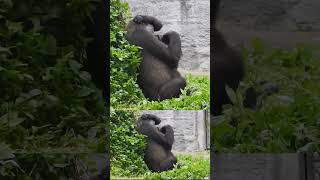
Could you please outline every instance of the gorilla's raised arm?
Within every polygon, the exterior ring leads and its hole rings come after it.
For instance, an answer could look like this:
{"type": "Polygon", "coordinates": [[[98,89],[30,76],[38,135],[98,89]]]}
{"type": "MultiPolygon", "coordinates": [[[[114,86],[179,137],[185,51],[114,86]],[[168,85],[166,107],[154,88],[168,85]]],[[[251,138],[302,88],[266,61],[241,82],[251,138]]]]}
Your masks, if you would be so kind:
{"type": "Polygon", "coordinates": [[[156,126],[150,124],[148,121],[153,121],[154,117],[155,117],[158,119],[156,116],[152,115],[147,115],[149,116],[153,116],[152,119],[146,119],[144,115],[143,119],[142,117],[138,120],[136,128],[139,133],[142,134],[146,135],[148,138],[160,144],[167,149],[171,149],[174,140],[173,137],[173,130],[171,126],[165,126],[162,128],[165,133],[165,134],[160,131],[156,126]]]}
{"type": "Polygon", "coordinates": [[[174,133],[173,128],[169,125],[165,125],[167,126],[163,126],[160,130],[164,135],[167,140],[168,144],[169,142],[170,148],[166,150],[171,150],[172,148],[172,146],[174,142],[174,133]]]}
{"type": "Polygon", "coordinates": [[[161,29],[163,25],[162,25],[161,21],[160,21],[154,17],[150,16],[142,15],[138,15],[136,16],[135,16],[133,20],[134,22],[139,24],[143,23],[146,24],[150,24],[154,27],[154,31],[159,31],[161,29]]]}
{"type": "MultiPolygon", "coordinates": [[[[130,21],[127,27],[127,39],[130,43],[141,47],[147,52],[161,60],[171,68],[177,68],[180,58],[182,54],[181,47],[181,42],[180,37],[178,33],[173,31],[167,33],[163,35],[162,39],[164,42],[160,41],[153,33],[149,32],[146,28],[146,24],[136,23],[134,21],[130,21]]],[[[136,21],[152,21],[148,15],[147,20],[141,19],[136,21]]],[[[145,18],[145,16],[139,16],[139,18],[145,18]]]]}
{"type": "Polygon", "coordinates": [[[160,117],[159,119],[157,116],[156,116],[152,114],[144,114],[138,119],[141,120],[152,120],[156,123],[154,124],[157,125],[161,123],[160,117]]]}

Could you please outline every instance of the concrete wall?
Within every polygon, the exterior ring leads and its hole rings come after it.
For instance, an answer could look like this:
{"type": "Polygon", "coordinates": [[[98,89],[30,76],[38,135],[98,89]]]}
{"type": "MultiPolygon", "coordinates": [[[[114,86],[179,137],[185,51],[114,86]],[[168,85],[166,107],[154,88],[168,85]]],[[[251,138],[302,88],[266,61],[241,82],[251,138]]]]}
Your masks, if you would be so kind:
{"type": "Polygon", "coordinates": [[[162,121],[160,127],[166,125],[170,125],[174,128],[174,133],[175,141],[173,145],[173,150],[181,152],[189,152],[202,151],[206,150],[207,144],[209,140],[208,137],[209,137],[208,130],[206,124],[206,111],[201,110],[197,111],[185,110],[152,110],[148,111],[141,111],[141,114],[145,114],[145,113],[157,115],[162,121]]]}
{"type": "Polygon", "coordinates": [[[251,40],[252,38],[257,37],[262,38],[270,47],[291,48],[295,46],[295,44],[300,42],[313,45],[320,45],[320,0],[240,0],[225,0],[221,3],[221,7],[218,20],[217,22],[219,27],[233,44],[239,44],[243,43],[247,45],[251,40]]]}
{"type": "Polygon", "coordinates": [[[183,56],[179,65],[179,69],[190,71],[209,73],[210,61],[210,0],[160,0],[162,1],[154,0],[122,0],[128,2],[133,16],[140,14],[143,15],[148,15],[156,17],[163,22],[164,26],[160,32],[160,34],[170,31],[177,31],[181,35],[183,56]]]}
{"type": "Polygon", "coordinates": [[[212,155],[211,165],[214,169],[211,174],[212,179],[217,180],[277,180],[306,180],[304,174],[304,163],[302,155],[296,154],[220,154],[218,155],[212,155]]]}

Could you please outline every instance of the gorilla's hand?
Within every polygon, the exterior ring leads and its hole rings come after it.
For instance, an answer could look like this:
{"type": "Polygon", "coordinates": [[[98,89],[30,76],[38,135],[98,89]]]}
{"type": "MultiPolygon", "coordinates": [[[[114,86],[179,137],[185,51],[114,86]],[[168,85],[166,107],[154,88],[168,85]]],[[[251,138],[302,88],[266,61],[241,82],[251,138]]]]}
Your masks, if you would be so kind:
{"type": "Polygon", "coordinates": [[[162,35],[155,35],[155,38],[156,36],[158,40],[161,41],[162,41],[162,35]]]}
{"type": "Polygon", "coordinates": [[[173,129],[170,125],[166,125],[164,126],[159,130],[164,134],[169,133],[173,133],[173,129]]]}
{"type": "Polygon", "coordinates": [[[161,123],[160,117],[159,119],[157,116],[156,116],[152,114],[144,114],[139,118],[142,120],[152,120],[156,123],[154,124],[157,125],[161,123]]]}
{"type": "Polygon", "coordinates": [[[162,36],[162,42],[163,42],[168,45],[169,44],[171,39],[174,38],[179,38],[179,34],[177,32],[173,31],[170,31],[166,33],[162,36]]]}

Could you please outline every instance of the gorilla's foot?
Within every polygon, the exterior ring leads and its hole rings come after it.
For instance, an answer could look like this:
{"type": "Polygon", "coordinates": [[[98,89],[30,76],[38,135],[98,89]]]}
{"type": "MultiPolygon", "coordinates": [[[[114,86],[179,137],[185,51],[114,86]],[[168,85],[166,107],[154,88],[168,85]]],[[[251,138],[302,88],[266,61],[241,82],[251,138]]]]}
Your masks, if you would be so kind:
{"type": "Polygon", "coordinates": [[[160,172],[165,171],[167,171],[173,169],[175,164],[177,163],[177,158],[173,156],[170,157],[160,163],[160,172]]]}
{"type": "Polygon", "coordinates": [[[193,87],[194,88],[187,89],[186,94],[187,96],[191,96],[193,93],[197,91],[197,89],[193,87]]]}
{"type": "Polygon", "coordinates": [[[180,96],[181,92],[181,89],[184,89],[186,87],[186,83],[185,79],[181,77],[177,77],[169,81],[162,86],[159,91],[158,98],[160,101],[166,99],[170,99],[176,97],[176,98],[180,96]]]}

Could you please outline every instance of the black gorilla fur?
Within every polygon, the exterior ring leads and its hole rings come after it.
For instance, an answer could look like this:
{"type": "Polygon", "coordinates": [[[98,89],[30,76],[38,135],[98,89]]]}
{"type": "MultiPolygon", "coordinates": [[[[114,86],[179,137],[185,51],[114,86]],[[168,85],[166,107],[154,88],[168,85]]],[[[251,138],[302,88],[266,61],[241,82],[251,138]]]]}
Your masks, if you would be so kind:
{"type": "MultiPolygon", "coordinates": [[[[96,10],[92,13],[92,17],[93,21],[89,20],[85,23],[86,29],[86,36],[94,39],[88,44],[86,49],[87,55],[87,60],[84,64],[84,69],[88,71],[91,74],[92,80],[97,87],[97,88],[101,89],[103,93],[103,97],[106,103],[106,107],[110,106],[109,105],[109,101],[107,100],[109,95],[108,90],[109,84],[109,80],[107,72],[107,67],[109,66],[107,61],[108,55],[108,43],[109,39],[108,34],[109,36],[108,29],[108,8],[107,1],[101,1],[96,4],[96,10]]],[[[110,177],[110,164],[109,157],[107,154],[107,159],[104,166],[101,171],[99,175],[91,178],[97,180],[108,180],[110,177]]]]}
{"type": "Polygon", "coordinates": [[[155,125],[160,124],[161,120],[157,116],[150,114],[143,114],[139,119],[137,123],[137,130],[138,132],[147,136],[148,141],[144,159],[149,169],[154,172],[160,172],[164,171],[171,170],[177,162],[176,158],[171,151],[174,140],[174,133],[172,127],[169,125],[164,126],[159,130],[155,125]]]}
{"type": "Polygon", "coordinates": [[[221,114],[222,110],[222,106],[225,104],[230,104],[231,102],[227,94],[225,89],[226,85],[235,90],[238,88],[239,84],[242,79],[244,75],[244,69],[241,57],[238,53],[230,47],[228,45],[219,31],[213,28],[214,31],[213,54],[212,72],[213,76],[212,80],[213,82],[213,86],[212,90],[213,92],[211,96],[213,99],[213,107],[213,115],[217,115],[221,114]]]}
{"type": "MultiPolygon", "coordinates": [[[[211,83],[213,87],[211,90],[211,111],[214,116],[222,114],[222,106],[226,104],[231,104],[231,102],[224,87],[228,86],[236,91],[238,87],[244,76],[244,67],[241,56],[238,52],[230,47],[219,30],[217,30],[215,25],[216,21],[216,15],[217,15],[220,3],[220,0],[215,0],[213,4],[213,20],[211,25],[213,31],[212,54],[213,59],[213,63],[211,63],[211,83]]],[[[261,90],[258,93],[252,86],[245,90],[243,105],[248,108],[257,109],[257,101],[258,97],[263,98],[279,91],[277,85],[263,81],[258,84],[261,86],[261,90]]]]}
{"type": "Polygon", "coordinates": [[[240,82],[243,78],[244,74],[244,68],[242,60],[240,54],[229,46],[225,40],[222,34],[216,29],[215,25],[217,12],[220,4],[220,0],[215,0],[213,4],[213,25],[211,25],[213,31],[212,46],[212,51],[213,63],[211,63],[211,80],[213,88],[211,88],[211,110],[214,115],[220,115],[222,112],[222,106],[225,104],[230,104],[231,102],[227,94],[225,89],[226,85],[235,90],[238,88],[240,82]]]}
{"type": "MultiPolygon", "coordinates": [[[[106,77],[108,76],[107,71],[108,64],[107,60],[108,56],[108,40],[109,42],[108,34],[109,36],[108,29],[108,17],[107,5],[106,1],[102,1],[99,3],[97,3],[96,10],[92,13],[93,21],[89,20],[86,23],[86,36],[94,39],[88,43],[86,50],[87,55],[87,59],[84,64],[84,69],[88,71],[91,75],[92,80],[98,88],[102,90],[104,99],[107,99],[108,93],[109,79],[106,77]]],[[[107,106],[109,106],[109,102],[107,100],[107,106]]]]}
{"type": "Polygon", "coordinates": [[[162,100],[177,97],[181,94],[181,89],[184,89],[186,85],[186,81],[177,70],[179,61],[182,54],[180,37],[178,33],[173,31],[168,32],[162,36],[162,38],[155,36],[153,30],[149,31],[148,26],[152,25],[155,32],[158,31],[162,28],[162,23],[155,17],[138,15],[127,24],[127,40],[132,44],[142,47],[142,51],[141,53],[143,58],[139,68],[138,83],[144,95],[151,100],[162,100]]]}

